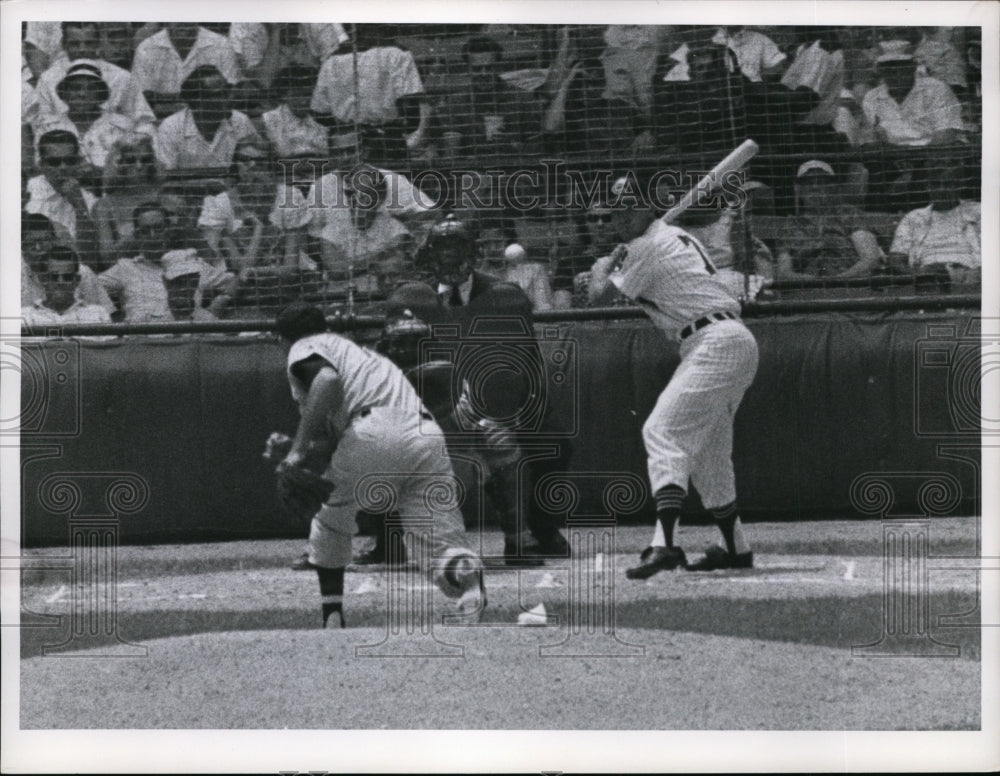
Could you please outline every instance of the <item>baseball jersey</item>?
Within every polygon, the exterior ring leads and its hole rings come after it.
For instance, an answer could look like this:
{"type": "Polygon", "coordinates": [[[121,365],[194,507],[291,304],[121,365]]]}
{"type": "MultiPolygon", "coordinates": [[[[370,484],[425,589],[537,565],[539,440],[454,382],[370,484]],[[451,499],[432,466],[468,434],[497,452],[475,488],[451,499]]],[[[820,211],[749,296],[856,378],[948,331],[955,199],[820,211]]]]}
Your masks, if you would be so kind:
{"type": "Polygon", "coordinates": [[[340,406],[329,414],[327,422],[332,433],[339,438],[354,416],[366,408],[387,407],[411,411],[415,417],[425,410],[415,390],[402,371],[388,359],[333,333],[323,333],[305,337],[294,343],[288,354],[287,373],[293,397],[301,405],[309,390],[292,372],[292,366],[316,354],[328,362],[340,378],[343,390],[343,400],[340,406]]]}
{"type": "Polygon", "coordinates": [[[624,295],[638,303],[657,325],[669,334],[678,335],[680,329],[701,317],[714,312],[730,312],[738,316],[742,307],[719,279],[705,249],[698,240],[680,228],[668,225],[657,218],[644,234],[627,244],[628,254],[622,266],[608,277],[624,295]]]}

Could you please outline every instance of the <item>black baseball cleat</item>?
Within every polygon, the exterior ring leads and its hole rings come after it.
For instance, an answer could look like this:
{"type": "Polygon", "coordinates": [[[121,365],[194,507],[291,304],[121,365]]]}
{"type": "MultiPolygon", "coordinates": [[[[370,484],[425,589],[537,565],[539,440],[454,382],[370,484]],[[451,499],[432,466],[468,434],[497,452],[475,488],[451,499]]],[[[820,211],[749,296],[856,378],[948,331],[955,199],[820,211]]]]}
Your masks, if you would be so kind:
{"type": "Polygon", "coordinates": [[[519,548],[515,545],[505,544],[503,559],[504,565],[514,568],[538,567],[543,566],[545,562],[539,551],[537,545],[526,545],[519,548]]]}
{"type": "Polygon", "coordinates": [[[660,571],[667,571],[686,566],[686,557],[682,549],[675,547],[648,547],[640,554],[640,565],[626,570],[626,576],[630,579],[646,579],[660,571]]]}
{"type": "Polygon", "coordinates": [[[703,558],[696,562],[685,567],[687,571],[710,571],[726,569],[753,569],[753,551],[737,554],[731,554],[720,546],[712,546],[707,549],[703,558]]]}
{"type": "Polygon", "coordinates": [[[530,545],[531,551],[539,555],[550,556],[556,558],[569,558],[571,555],[571,547],[569,543],[561,533],[557,531],[551,535],[537,541],[537,544],[530,545]]]}

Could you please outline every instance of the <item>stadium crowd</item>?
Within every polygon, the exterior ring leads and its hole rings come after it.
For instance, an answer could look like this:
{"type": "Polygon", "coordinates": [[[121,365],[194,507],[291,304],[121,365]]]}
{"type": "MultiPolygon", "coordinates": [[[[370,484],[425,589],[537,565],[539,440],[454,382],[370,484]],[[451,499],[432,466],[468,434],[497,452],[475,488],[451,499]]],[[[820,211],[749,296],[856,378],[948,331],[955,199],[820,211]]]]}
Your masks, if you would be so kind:
{"type": "MultiPolygon", "coordinates": [[[[895,277],[899,286],[940,291],[978,289],[981,265],[979,187],[981,94],[977,40],[966,28],[402,25],[35,22],[22,29],[22,305],[25,325],[71,322],[206,320],[227,316],[260,317],[299,297],[352,310],[384,299],[402,283],[432,276],[416,259],[431,227],[452,212],[476,229],[479,271],[519,284],[537,311],[586,306],[586,270],[620,240],[610,229],[613,200],[603,184],[628,169],[706,171],[747,136],[761,145],[734,199],[689,218],[684,227],[698,238],[737,297],[777,296],[825,285],[823,294],[847,293],[840,281],[895,277]]],[[[865,293],[882,293],[893,284],[872,282],[865,293]]]]}

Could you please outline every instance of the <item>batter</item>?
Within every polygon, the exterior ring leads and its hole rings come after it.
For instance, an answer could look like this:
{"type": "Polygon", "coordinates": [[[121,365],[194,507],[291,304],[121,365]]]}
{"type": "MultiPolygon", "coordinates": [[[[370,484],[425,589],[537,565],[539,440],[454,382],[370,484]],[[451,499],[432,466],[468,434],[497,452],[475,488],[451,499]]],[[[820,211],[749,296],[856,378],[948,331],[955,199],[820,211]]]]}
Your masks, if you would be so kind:
{"type": "Polygon", "coordinates": [[[638,565],[625,571],[630,579],[645,579],[662,570],[682,568],[692,571],[753,567],[753,556],[743,532],[737,508],[732,455],[733,420],[737,409],[756,372],[759,357],[755,339],[740,320],[740,305],[715,277],[716,270],[700,242],[682,229],[662,222],[650,206],[616,207],[613,222],[625,245],[619,245],[610,255],[597,260],[591,270],[590,297],[596,303],[615,289],[636,302],[666,335],[680,343],[681,362],[641,430],[648,460],[648,474],[656,502],[657,520],[651,545],[642,552],[638,565]],[[688,565],[684,551],[674,545],[673,534],[690,480],[720,527],[725,546],[712,546],[701,560],[688,565]]]}

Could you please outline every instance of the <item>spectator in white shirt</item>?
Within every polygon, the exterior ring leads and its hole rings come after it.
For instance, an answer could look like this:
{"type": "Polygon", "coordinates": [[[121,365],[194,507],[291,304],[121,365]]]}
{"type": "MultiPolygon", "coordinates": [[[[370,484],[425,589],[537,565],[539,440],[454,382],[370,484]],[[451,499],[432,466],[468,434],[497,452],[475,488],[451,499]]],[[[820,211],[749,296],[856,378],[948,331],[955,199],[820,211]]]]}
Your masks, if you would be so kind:
{"type": "Polygon", "coordinates": [[[981,238],[981,204],[961,198],[964,175],[962,165],[952,163],[931,179],[931,205],[908,212],[897,227],[890,250],[889,261],[892,266],[909,268],[914,271],[941,270],[946,271],[952,283],[979,283],[982,261],[981,238]]]}
{"type": "MultiPolygon", "coordinates": [[[[45,291],[42,279],[49,258],[53,250],[58,247],[54,228],[50,220],[43,215],[35,213],[22,215],[21,232],[21,307],[28,307],[45,298],[45,291]]],[[[104,307],[109,313],[114,310],[114,306],[92,269],[85,264],[79,263],[79,280],[77,291],[80,300],[89,304],[104,307]]]]}
{"type": "Polygon", "coordinates": [[[255,78],[266,86],[272,85],[273,75],[286,67],[297,66],[309,67],[315,70],[348,39],[342,25],[334,23],[235,23],[230,24],[229,39],[240,65],[248,77],[255,78]]]}
{"type": "Polygon", "coordinates": [[[821,102],[803,119],[801,123],[815,125],[830,125],[836,117],[845,81],[845,67],[844,54],[837,42],[831,36],[827,38],[817,37],[799,46],[791,63],[782,75],[781,83],[790,90],[805,87],[817,95],[821,102]]]}
{"type": "Polygon", "coordinates": [[[145,119],[151,122],[156,120],[154,114],[143,95],[141,86],[128,70],[102,58],[102,45],[100,31],[94,22],[64,22],[62,26],[65,55],[55,60],[39,78],[37,86],[40,112],[48,114],[64,114],[69,108],[58,92],[59,86],[73,66],[82,61],[96,67],[107,88],[107,94],[102,107],[105,112],[123,114],[133,119],[145,119]]]}
{"type": "Polygon", "coordinates": [[[80,271],[83,266],[74,252],[63,246],[55,246],[49,253],[44,267],[38,275],[44,292],[30,304],[22,307],[22,324],[27,327],[38,327],[71,323],[111,323],[110,313],[105,307],[85,301],[80,290],[80,271]]]}
{"type": "Polygon", "coordinates": [[[243,79],[243,74],[229,40],[224,36],[193,23],[167,23],[164,28],[141,42],[136,50],[132,73],[144,91],[146,98],[158,117],[163,118],[179,110],[178,98],[184,80],[202,65],[213,65],[229,84],[235,84],[243,79]]]}
{"type": "Polygon", "coordinates": [[[327,147],[327,129],[312,116],[310,109],[312,95],[317,79],[318,71],[304,66],[291,66],[280,71],[273,82],[272,90],[279,102],[277,107],[263,114],[262,119],[267,136],[278,158],[303,157],[320,158],[326,155],[327,147]]]}
{"type": "Polygon", "coordinates": [[[211,65],[203,65],[195,69],[185,80],[181,88],[181,97],[187,106],[163,120],[157,131],[155,142],[157,156],[165,169],[183,169],[229,167],[237,144],[245,138],[261,139],[250,119],[244,113],[231,109],[231,87],[218,69],[211,65]]]}
{"type": "Polygon", "coordinates": [[[966,63],[960,48],[955,43],[955,27],[931,27],[925,29],[923,37],[914,51],[914,58],[926,74],[944,82],[958,94],[964,93],[967,85],[966,63]]]}
{"type": "MultiPolygon", "coordinates": [[[[363,161],[368,161],[367,140],[350,125],[341,125],[330,128],[328,140],[328,166],[324,168],[331,170],[313,184],[301,205],[307,217],[309,233],[315,237],[319,237],[330,213],[338,207],[342,209],[346,200],[343,189],[344,174],[363,161]]],[[[386,194],[380,208],[404,224],[417,244],[421,244],[437,214],[433,200],[421,192],[403,174],[382,168],[378,168],[386,185],[386,194]]]]}
{"type": "Polygon", "coordinates": [[[39,76],[54,62],[58,59],[65,56],[61,45],[62,39],[61,22],[26,22],[23,26],[23,50],[29,66],[35,77],[39,76]]]}
{"type": "Polygon", "coordinates": [[[55,227],[59,242],[72,246],[78,255],[86,262],[96,265],[96,230],[90,214],[97,197],[90,192],[82,188],[79,180],[82,170],[79,141],[74,134],[65,130],[54,130],[41,136],[37,142],[39,163],[42,174],[29,179],[27,183],[28,202],[23,206],[26,213],[39,213],[48,217],[55,227]]]}
{"type": "Polygon", "coordinates": [[[64,113],[41,113],[36,120],[36,135],[40,136],[53,129],[63,129],[71,132],[79,138],[81,149],[86,160],[92,167],[103,168],[109,151],[115,142],[132,135],[141,134],[152,136],[155,128],[147,116],[136,119],[122,113],[109,111],[101,107],[108,104],[109,89],[96,62],[91,60],[76,60],[56,88],[58,99],[67,107],[64,113]]]}
{"type": "Polygon", "coordinates": [[[382,148],[373,148],[380,162],[387,160],[399,161],[405,159],[407,149],[414,150],[423,144],[429,126],[431,111],[413,55],[395,46],[382,44],[377,38],[377,25],[370,25],[372,40],[357,40],[357,63],[354,52],[329,56],[321,67],[310,107],[320,116],[328,116],[339,122],[365,124],[383,135],[382,148]],[[404,124],[401,104],[408,98],[418,102],[419,124],[411,131],[404,124]]]}
{"type": "Polygon", "coordinates": [[[957,140],[964,129],[960,103],[946,84],[930,76],[918,77],[916,64],[907,41],[880,41],[881,52],[877,59],[877,72],[881,82],[877,87],[867,92],[862,100],[862,107],[878,138],[891,145],[916,146],[951,143],[957,140]]]}
{"type": "MultiPolygon", "coordinates": [[[[174,258],[182,254],[197,261],[195,248],[178,248],[178,234],[171,227],[168,211],[157,201],[137,205],[134,214],[138,253],[134,258],[121,259],[112,267],[99,275],[99,279],[111,296],[119,298],[126,322],[168,321],[173,319],[167,300],[167,291],[163,281],[163,260],[174,258]]],[[[207,308],[216,316],[230,301],[236,290],[237,280],[232,274],[199,261],[201,269],[198,292],[199,306],[205,306],[206,297],[216,292],[207,308]]]]}
{"type": "Polygon", "coordinates": [[[720,28],[715,39],[719,42],[725,42],[736,55],[739,67],[745,77],[755,83],[780,77],[784,67],[786,56],[769,37],[759,32],[743,26],[730,33],[726,28],[720,28]]]}
{"type": "Polygon", "coordinates": [[[379,170],[370,165],[362,164],[344,176],[343,189],[346,205],[329,209],[320,237],[322,262],[330,284],[327,289],[333,293],[344,293],[353,285],[353,290],[362,293],[371,293],[379,290],[378,275],[380,265],[402,256],[408,258],[412,250],[412,237],[405,227],[381,207],[386,197],[386,182],[379,170]]]}

